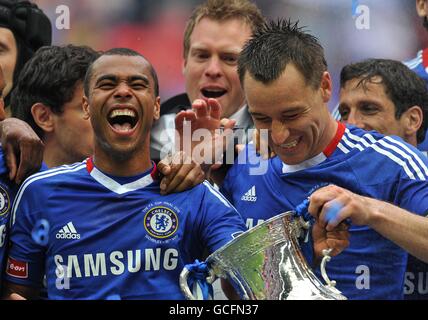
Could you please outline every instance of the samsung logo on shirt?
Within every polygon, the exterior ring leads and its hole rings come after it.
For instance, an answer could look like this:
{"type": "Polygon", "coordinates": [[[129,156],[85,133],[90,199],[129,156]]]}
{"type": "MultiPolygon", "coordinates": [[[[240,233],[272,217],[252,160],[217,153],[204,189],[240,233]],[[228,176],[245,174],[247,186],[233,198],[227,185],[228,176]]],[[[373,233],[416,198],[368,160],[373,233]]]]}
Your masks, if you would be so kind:
{"type": "Polygon", "coordinates": [[[404,289],[404,294],[407,295],[417,294],[420,295],[427,295],[428,298],[428,272],[416,272],[418,273],[410,272],[406,272],[405,276],[404,289]]]}
{"type": "Polygon", "coordinates": [[[66,271],[65,277],[69,278],[76,277],[76,278],[112,275],[120,275],[126,272],[135,273],[141,271],[157,271],[161,269],[169,271],[177,269],[178,261],[178,253],[177,249],[171,248],[166,249],[156,248],[157,249],[133,250],[127,250],[126,252],[118,251],[114,251],[109,254],[104,253],[84,254],[83,256],[73,255],[63,256],[58,254],[54,256],[54,261],[56,265],[56,275],[63,278],[66,271]]]}

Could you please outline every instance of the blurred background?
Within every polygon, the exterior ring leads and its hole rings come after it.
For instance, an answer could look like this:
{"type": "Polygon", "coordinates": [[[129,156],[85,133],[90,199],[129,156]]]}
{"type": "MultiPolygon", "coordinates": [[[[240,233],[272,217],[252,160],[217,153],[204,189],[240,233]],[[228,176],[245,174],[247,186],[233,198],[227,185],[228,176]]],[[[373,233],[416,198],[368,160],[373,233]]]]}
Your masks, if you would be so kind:
{"type": "MultiPolygon", "coordinates": [[[[194,7],[204,0],[34,0],[52,20],[54,26],[53,43],[59,45],[70,43],[78,45],[88,45],[97,50],[103,50],[115,47],[129,47],[142,53],[152,62],[159,75],[162,102],[176,94],[184,91],[184,80],[181,72],[182,60],[182,41],[185,24],[194,7]],[[60,7],[65,5],[70,10],[69,29],[60,29],[55,26],[62,21],[60,7]]],[[[256,0],[264,15],[272,19],[285,17],[297,20],[319,39],[324,47],[329,68],[334,84],[334,96],[330,104],[331,109],[337,103],[338,83],[340,70],[346,64],[370,57],[406,60],[414,58],[418,50],[428,46],[428,32],[423,28],[421,19],[416,15],[415,0],[256,0]],[[361,18],[358,14],[363,5],[368,9],[368,19],[363,20],[363,25],[369,29],[361,29],[361,18]]]]}

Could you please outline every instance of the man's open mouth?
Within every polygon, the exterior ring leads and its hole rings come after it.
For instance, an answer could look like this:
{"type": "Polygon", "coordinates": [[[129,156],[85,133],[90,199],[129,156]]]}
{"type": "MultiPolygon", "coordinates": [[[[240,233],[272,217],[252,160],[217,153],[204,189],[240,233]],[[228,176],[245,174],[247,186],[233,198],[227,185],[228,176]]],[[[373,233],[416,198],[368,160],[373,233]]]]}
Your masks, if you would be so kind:
{"type": "Polygon", "coordinates": [[[122,109],[116,109],[112,110],[108,116],[108,121],[109,123],[115,130],[120,131],[126,132],[132,130],[136,125],[138,121],[138,116],[136,112],[134,110],[125,108],[120,108],[122,109]]]}
{"type": "Polygon", "coordinates": [[[218,98],[222,96],[227,93],[227,90],[221,89],[202,89],[201,92],[204,97],[209,98],[218,98]]]}

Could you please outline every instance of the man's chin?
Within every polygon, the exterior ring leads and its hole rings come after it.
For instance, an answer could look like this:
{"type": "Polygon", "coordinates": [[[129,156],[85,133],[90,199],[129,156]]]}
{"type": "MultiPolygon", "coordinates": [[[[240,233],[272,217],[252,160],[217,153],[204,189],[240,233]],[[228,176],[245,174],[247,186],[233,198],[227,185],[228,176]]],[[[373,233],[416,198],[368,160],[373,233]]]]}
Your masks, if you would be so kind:
{"type": "Polygon", "coordinates": [[[138,150],[138,147],[135,145],[117,145],[106,143],[101,143],[100,146],[103,149],[104,153],[108,155],[111,160],[116,161],[125,161],[131,159],[138,150]]]}
{"type": "Polygon", "coordinates": [[[290,154],[279,153],[281,154],[277,154],[283,163],[287,164],[288,165],[297,165],[305,161],[306,160],[304,156],[300,154],[288,155],[290,154]]]}

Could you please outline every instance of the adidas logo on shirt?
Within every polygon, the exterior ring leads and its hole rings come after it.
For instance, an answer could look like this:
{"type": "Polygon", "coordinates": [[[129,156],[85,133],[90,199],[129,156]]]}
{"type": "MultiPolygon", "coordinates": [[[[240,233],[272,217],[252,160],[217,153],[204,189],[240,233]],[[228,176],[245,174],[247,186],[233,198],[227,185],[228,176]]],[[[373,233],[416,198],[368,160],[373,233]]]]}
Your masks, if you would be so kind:
{"type": "Polygon", "coordinates": [[[252,186],[241,198],[241,200],[246,201],[252,202],[256,202],[257,200],[256,191],[255,186],[252,186]]]}
{"type": "Polygon", "coordinates": [[[78,233],[77,232],[72,222],[70,220],[70,222],[60,229],[56,235],[56,238],[59,239],[80,239],[80,234],[78,233]]]}

